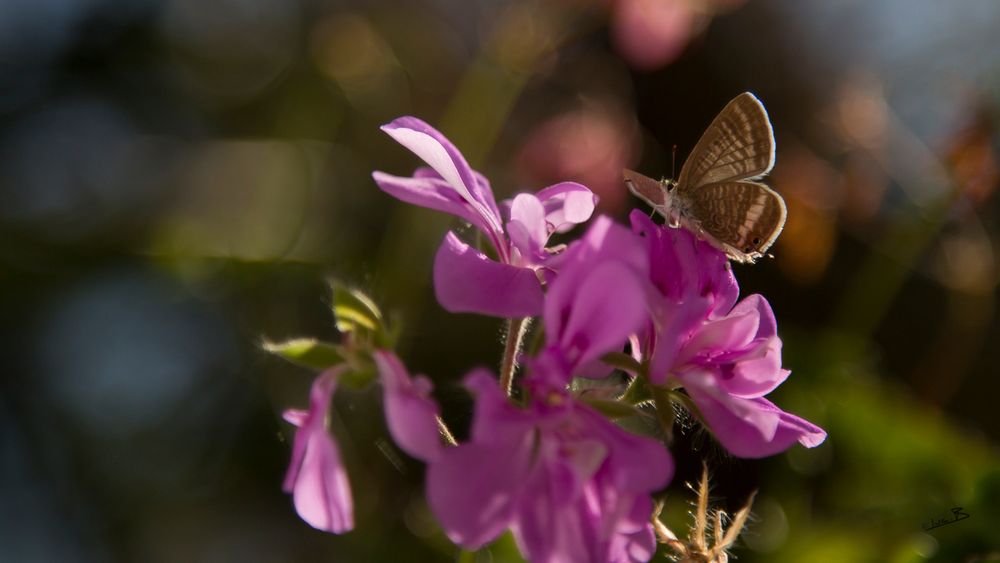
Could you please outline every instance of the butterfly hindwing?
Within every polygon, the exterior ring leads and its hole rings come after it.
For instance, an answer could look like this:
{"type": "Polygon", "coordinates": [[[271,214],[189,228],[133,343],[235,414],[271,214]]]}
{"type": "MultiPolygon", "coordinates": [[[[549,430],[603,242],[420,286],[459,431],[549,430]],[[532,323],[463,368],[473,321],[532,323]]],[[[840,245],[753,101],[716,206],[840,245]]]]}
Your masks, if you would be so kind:
{"type": "Polygon", "coordinates": [[[752,182],[737,181],[716,183],[702,186],[689,194],[691,218],[696,218],[699,227],[723,245],[731,258],[744,262],[763,255],[779,235],[784,225],[787,213],[783,199],[775,192],[763,184],[752,182]]]}
{"type": "Polygon", "coordinates": [[[744,92],[729,102],[707,129],[684,164],[678,179],[678,189],[686,192],[698,190],[699,186],[716,183],[758,178],[769,172],[774,162],[774,136],[767,113],[760,101],[752,93],[744,92]]]}

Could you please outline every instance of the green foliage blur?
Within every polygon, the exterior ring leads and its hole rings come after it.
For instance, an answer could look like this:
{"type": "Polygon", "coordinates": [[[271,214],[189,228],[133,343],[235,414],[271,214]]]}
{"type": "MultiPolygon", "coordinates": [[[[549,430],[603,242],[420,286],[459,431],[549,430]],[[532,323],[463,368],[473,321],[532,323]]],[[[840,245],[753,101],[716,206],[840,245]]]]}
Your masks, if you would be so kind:
{"type": "MultiPolygon", "coordinates": [[[[621,167],[670,177],[721,106],[741,91],[752,90],[765,103],[777,132],[777,165],[767,181],[787,200],[790,219],[769,260],[735,268],[743,294],[763,293],[776,311],[789,377],[774,402],[828,430],[827,443],[761,460],[731,459],[695,426],[685,426],[673,451],[679,470],[666,495],[665,522],[681,534],[689,526],[690,492],[705,459],[712,469],[713,505],[734,514],[757,489],[753,516],[734,553],[740,562],[1000,561],[1000,371],[990,353],[1000,352],[998,218],[999,4],[978,0],[853,2],[813,0],[366,0],[13,0],[0,7],[0,499],[0,561],[300,562],[409,561],[518,561],[509,535],[478,554],[459,553],[439,531],[423,499],[421,465],[396,449],[385,430],[378,390],[363,387],[338,390],[332,423],[346,461],[356,503],[356,530],[340,537],[321,533],[299,520],[281,484],[291,444],[282,410],[305,405],[313,372],[268,354],[260,345],[302,337],[337,343],[328,277],[372,296],[407,367],[432,379],[447,422],[462,437],[471,418],[471,401],[457,383],[470,368],[500,362],[502,322],[442,311],[433,298],[430,264],[452,218],[402,204],[376,189],[371,171],[410,174],[418,161],[377,128],[395,117],[414,114],[441,129],[489,179],[500,199],[562,180],[579,180],[601,196],[600,212],[622,219],[637,205],[620,183],[621,167]],[[969,518],[937,526],[959,507],[969,518]]],[[[309,367],[341,351],[299,340],[285,354],[309,367]]]]}

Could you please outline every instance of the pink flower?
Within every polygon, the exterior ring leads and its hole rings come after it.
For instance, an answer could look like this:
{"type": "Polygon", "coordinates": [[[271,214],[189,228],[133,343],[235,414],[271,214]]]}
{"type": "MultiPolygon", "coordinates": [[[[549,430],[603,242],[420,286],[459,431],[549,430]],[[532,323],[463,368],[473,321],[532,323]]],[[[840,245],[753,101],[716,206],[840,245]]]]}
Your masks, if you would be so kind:
{"type": "Polygon", "coordinates": [[[528,360],[538,366],[545,364],[545,369],[536,370],[558,378],[563,383],[568,383],[572,376],[605,377],[610,370],[597,361],[608,352],[621,350],[629,335],[639,330],[648,319],[647,297],[652,291],[648,281],[649,267],[644,240],[603,215],[594,221],[582,238],[572,244],[564,254],[558,278],[552,283],[546,296],[543,318],[546,337],[546,347],[535,360],[528,360]]]}
{"type": "Polygon", "coordinates": [[[310,405],[308,411],[290,409],[284,412],[284,418],[297,427],[294,439],[291,461],[283,485],[284,491],[293,493],[293,502],[300,517],[312,526],[321,530],[339,534],[353,529],[353,503],[348,478],[336,444],[326,428],[326,413],[336,386],[336,380],[347,368],[342,365],[325,371],[315,379],[310,394],[310,405]]]}
{"type": "Polygon", "coordinates": [[[430,396],[432,386],[430,380],[421,375],[411,379],[402,362],[391,352],[379,350],[373,354],[383,387],[386,421],[391,434],[397,445],[408,454],[423,461],[435,459],[443,448],[437,424],[439,408],[430,396]]]}
{"type": "MultiPolygon", "coordinates": [[[[283,486],[284,490],[292,493],[296,510],[302,519],[317,529],[339,534],[353,529],[353,505],[349,482],[337,445],[326,426],[327,413],[339,377],[348,369],[346,365],[338,365],[320,374],[311,386],[309,411],[290,409],[284,413],[284,418],[296,427],[291,460],[283,486]]],[[[431,383],[423,375],[411,379],[399,359],[391,352],[378,350],[373,353],[383,389],[387,425],[395,442],[408,454],[425,461],[436,457],[442,448],[437,426],[438,407],[430,397],[431,383]]]]}
{"type": "Polygon", "coordinates": [[[790,371],[781,368],[781,341],[777,334],[775,318],[768,302],[761,295],[751,295],[736,303],[738,287],[725,256],[686,230],[657,226],[643,213],[636,211],[631,216],[634,230],[646,236],[649,244],[652,282],[660,293],[652,301],[653,321],[645,334],[643,351],[650,361],[650,379],[653,384],[683,387],[694,402],[703,420],[726,449],[739,457],[764,457],[785,450],[797,441],[808,448],[818,445],[827,437],[822,429],[798,417],[782,411],[763,397],[786,379],[790,371]]]}
{"type": "Polygon", "coordinates": [[[473,312],[502,317],[521,317],[537,315],[541,310],[543,298],[541,283],[551,275],[551,250],[545,246],[551,233],[564,231],[590,218],[597,200],[587,187],[571,182],[560,183],[533,194],[520,194],[501,208],[495,201],[488,181],[470,167],[461,154],[442,134],[424,122],[414,117],[401,117],[382,127],[389,135],[423,159],[431,167],[418,169],[409,179],[376,172],[372,176],[381,189],[403,201],[453,214],[476,226],[487,238],[499,259],[495,261],[461,241],[453,232],[449,232],[437,253],[434,270],[435,291],[442,306],[451,312],[473,312]]]}
{"type": "Polygon", "coordinates": [[[476,410],[470,442],[445,450],[430,464],[427,475],[429,504],[451,540],[469,549],[477,549],[510,527],[527,559],[536,562],[577,561],[646,561],[652,556],[655,546],[650,520],[652,509],[651,492],[666,486],[674,470],[668,452],[657,442],[625,432],[592,409],[574,400],[567,392],[536,380],[531,402],[524,409],[511,405],[491,374],[481,371],[468,375],[466,385],[476,396],[476,410]]]}

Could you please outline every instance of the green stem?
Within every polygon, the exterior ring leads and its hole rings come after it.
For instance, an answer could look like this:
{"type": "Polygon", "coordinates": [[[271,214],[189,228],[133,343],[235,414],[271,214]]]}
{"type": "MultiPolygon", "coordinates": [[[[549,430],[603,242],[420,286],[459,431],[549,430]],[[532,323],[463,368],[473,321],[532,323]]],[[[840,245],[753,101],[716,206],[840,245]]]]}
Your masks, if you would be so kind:
{"type": "Polygon", "coordinates": [[[668,446],[672,443],[673,435],[673,428],[675,420],[675,413],[671,398],[672,393],[669,389],[659,386],[653,385],[649,385],[653,398],[658,419],[665,437],[665,441],[668,446]]]}
{"type": "Polygon", "coordinates": [[[518,319],[508,319],[507,324],[505,349],[501,364],[500,381],[501,388],[504,390],[508,397],[511,395],[514,373],[517,367],[517,356],[520,350],[523,339],[529,324],[530,318],[520,318],[518,319]]]}
{"type": "Polygon", "coordinates": [[[651,387],[648,383],[648,379],[644,376],[640,375],[632,379],[628,386],[620,398],[621,401],[633,406],[637,406],[642,404],[646,404],[654,398],[651,392],[651,387]]]}
{"type": "Polygon", "coordinates": [[[641,364],[630,355],[620,352],[612,352],[602,356],[601,361],[610,366],[630,374],[634,376],[639,374],[642,368],[641,364]]]}

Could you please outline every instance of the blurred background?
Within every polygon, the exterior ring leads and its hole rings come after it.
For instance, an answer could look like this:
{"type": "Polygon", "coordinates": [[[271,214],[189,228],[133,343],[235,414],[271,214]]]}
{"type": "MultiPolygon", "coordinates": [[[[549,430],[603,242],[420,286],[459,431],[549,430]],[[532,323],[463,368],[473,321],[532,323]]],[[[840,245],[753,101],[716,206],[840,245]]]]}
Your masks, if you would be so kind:
{"type": "MultiPolygon", "coordinates": [[[[429,286],[433,253],[453,219],[398,203],[374,187],[372,170],[408,175],[419,161],[377,129],[402,114],[418,115],[447,133],[502,198],[564,179],[582,181],[601,196],[601,211],[621,219],[638,204],[619,183],[622,166],[659,178],[676,170],[715,114],[736,94],[750,89],[764,101],[774,123],[779,156],[769,181],[789,203],[788,223],[769,260],[735,269],[744,293],[763,293],[775,307],[791,377],[774,401],[829,430],[824,446],[753,461],[730,459],[696,432],[684,433],[674,452],[680,468],[668,494],[667,519],[675,530],[685,530],[689,497],[682,482],[696,480],[703,457],[713,465],[713,501],[733,513],[756,488],[755,518],[740,542],[739,561],[1000,561],[1000,386],[998,317],[998,113],[1000,109],[1000,4],[992,1],[736,0],[4,0],[0,16],[0,562],[447,561],[456,559],[421,500],[422,469],[387,440],[377,390],[338,392],[335,425],[356,498],[357,530],[343,536],[324,535],[300,521],[280,486],[291,446],[281,410],[305,405],[312,374],[262,353],[259,341],[305,335],[335,340],[324,277],[333,275],[369,292],[404,325],[399,353],[412,369],[432,376],[449,422],[463,432],[472,410],[457,381],[473,365],[496,365],[501,349],[500,322],[441,311],[429,286]],[[948,518],[957,506],[971,518],[925,532],[930,520],[948,518]]],[[[476,560],[514,561],[504,544],[476,560]]]]}

